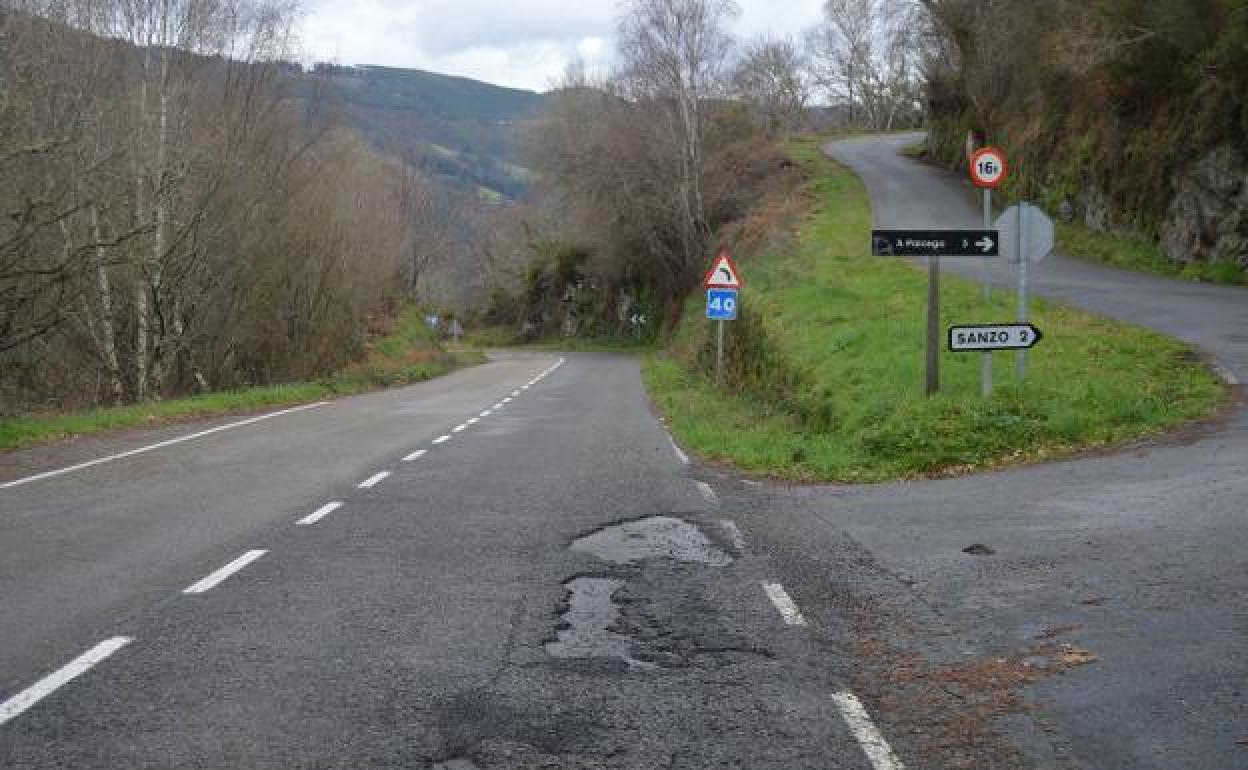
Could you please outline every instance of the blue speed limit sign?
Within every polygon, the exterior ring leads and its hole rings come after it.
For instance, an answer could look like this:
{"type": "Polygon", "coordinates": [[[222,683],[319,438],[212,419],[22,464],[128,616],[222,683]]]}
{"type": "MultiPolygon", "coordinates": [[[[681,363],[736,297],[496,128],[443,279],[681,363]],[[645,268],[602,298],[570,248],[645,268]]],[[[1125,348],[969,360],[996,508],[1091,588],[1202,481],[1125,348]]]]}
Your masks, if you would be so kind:
{"type": "Polygon", "coordinates": [[[737,316],[738,291],[734,289],[709,289],[707,293],[707,316],[708,320],[723,321],[736,320],[737,316]]]}

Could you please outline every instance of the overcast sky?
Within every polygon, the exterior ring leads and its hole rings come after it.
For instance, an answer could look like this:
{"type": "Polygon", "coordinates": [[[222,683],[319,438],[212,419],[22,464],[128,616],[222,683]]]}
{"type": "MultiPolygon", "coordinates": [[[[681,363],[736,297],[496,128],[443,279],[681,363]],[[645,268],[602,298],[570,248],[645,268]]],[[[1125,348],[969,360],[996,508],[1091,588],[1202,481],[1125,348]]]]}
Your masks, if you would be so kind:
{"type": "MultiPolygon", "coordinates": [[[[578,53],[593,71],[609,64],[616,0],[306,0],[302,44],[305,60],[331,60],[343,64],[372,64],[421,69],[469,77],[508,86],[544,91],[563,70],[566,63],[578,53]]],[[[741,37],[798,35],[819,20],[823,0],[738,0],[741,11],[733,30],[741,37]]]]}

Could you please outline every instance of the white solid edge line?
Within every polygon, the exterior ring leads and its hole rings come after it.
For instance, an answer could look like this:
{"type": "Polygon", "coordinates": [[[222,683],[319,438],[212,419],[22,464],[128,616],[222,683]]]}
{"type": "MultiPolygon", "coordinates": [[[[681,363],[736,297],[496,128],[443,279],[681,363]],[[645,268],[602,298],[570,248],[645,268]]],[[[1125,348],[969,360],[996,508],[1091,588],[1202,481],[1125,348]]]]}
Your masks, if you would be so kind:
{"type": "Polygon", "coordinates": [[[267,550],[251,550],[183,590],[183,594],[199,594],[207,592],[231,576],[240,571],[267,553],[267,550]]]}
{"type": "Polygon", "coordinates": [[[96,645],[61,668],[0,704],[0,726],[24,712],[55,691],[101,662],[132,641],[131,637],[119,637],[108,639],[96,645]]]}
{"type": "Polygon", "coordinates": [[[344,503],[336,501],[328,503],[312,513],[297,521],[297,525],[304,526],[315,524],[336,510],[342,507],[344,503]]]}
{"type": "Polygon", "coordinates": [[[519,389],[512,391],[511,395],[513,398],[518,397],[520,396],[521,392],[519,389]]]}
{"type": "Polygon", "coordinates": [[[726,519],[719,522],[721,526],[729,536],[735,549],[739,551],[744,551],[746,546],[743,534],[735,522],[726,519]]]}
{"type": "Polygon", "coordinates": [[[690,464],[690,460],[686,453],[682,451],[673,438],[669,434],[669,441],[681,463],[686,465],[690,464]]]}
{"type": "Polygon", "coordinates": [[[381,471],[361,482],[356,487],[360,489],[367,489],[372,488],[391,475],[391,471],[381,471]]]}
{"type": "Polygon", "coordinates": [[[504,399],[503,399],[502,403],[505,404],[509,403],[513,401],[513,397],[509,397],[504,399]]]}
{"type": "Polygon", "coordinates": [[[451,439],[451,435],[444,435],[433,440],[432,443],[436,445],[444,443],[451,439]]]}
{"type": "Polygon", "coordinates": [[[482,418],[486,418],[492,415],[493,414],[492,410],[486,410],[480,414],[481,419],[482,418]]]}
{"type": "Polygon", "coordinates": [[[796,604],[781,585],[776,583],[763,583],[763,588],[766,594],[781,615],[787,625],[806,626],[806,621],[796,604]]]}
{"type": "Polygon", "coordinates": [[[316,403],[283,410],[220,426],[124,452],[111,455],[59,469],[38,474],[0,484],[0,489],[6,489],[78,471],[106,463],[165,448],[232,429],[249,425],[282,416],[323,406],[330,402],[324,401],[316,403]]]}
{"type": "Polygon", "coordinates": [[[412,462],[422,457],[426,454],[428,450],[421,449],[423,450],[418,450],[410,454],[403,458],[402,462],[412,462]]]}
{"type": "Polygon", "coordinates": [[[468,425],[474,425],[480,422],[481,418],[477,417],[473,417],[466,421],[468,425]]]}
{"type": "Polygon", "coordinates": [[[894,753],[891,747],[872,721],[864,706],[852,692],[840,692],[832,696],[847,725],[875,770],[904,770],[904,766],[894,753]]]}
{"type": "Polygon", "coordinates": [[[710,503],[714,504],[718,504],[719,501],[717,495],[709,484],[701,481],[697,481],[696,484],[703,497],[710,503]]]}

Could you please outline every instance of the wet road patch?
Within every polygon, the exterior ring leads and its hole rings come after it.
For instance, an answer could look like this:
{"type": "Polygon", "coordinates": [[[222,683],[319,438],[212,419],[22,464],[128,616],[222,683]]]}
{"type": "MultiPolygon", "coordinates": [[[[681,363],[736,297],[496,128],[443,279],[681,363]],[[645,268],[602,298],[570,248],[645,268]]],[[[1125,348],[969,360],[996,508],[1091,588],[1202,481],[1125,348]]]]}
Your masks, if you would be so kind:
{"type": "Polygon", "coordinates": [[[613,599],[613,594],[625,585],[622,580],[593,577],[577,577],[564,584],[568,592],[567,611],[563,613],[563,627],[558,632],[557,640],[545,644],[546,653],[556,658],[573,659],[612,658],[621,660],[632,670],[653,670],[658,666],[633,658],[632,653],[635,643],[628,637],[610,630],[620,617],[620,609],[613,599]]]}
{"type": "Polygon", "coordinates": [[[696,526],[682,519],[669,516],[653,516],[606,527],[579,538],[571,545],[572,550],[587,552],[603,560],[618,564],[634,564],[650,559],[663,559],[686,563],[696,563],[716,567],[728,566],[734,560],[726,551],[716,545],[696,526]]]}

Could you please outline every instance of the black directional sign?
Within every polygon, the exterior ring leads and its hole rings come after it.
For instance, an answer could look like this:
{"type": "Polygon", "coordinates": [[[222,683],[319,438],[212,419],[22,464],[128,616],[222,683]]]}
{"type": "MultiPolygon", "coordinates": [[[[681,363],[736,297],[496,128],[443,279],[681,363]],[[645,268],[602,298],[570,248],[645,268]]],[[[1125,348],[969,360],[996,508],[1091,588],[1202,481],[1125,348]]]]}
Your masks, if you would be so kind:
{"type": "Polygon", "coordinates": [[[1029,323],[1020,324],[970,325],[951,327],[949,331],[949,349],[955,352],[973,352],[999,350],[1016,350],[1033,348],[1043,337],[1040,329],[1029,323]]]}
{"type": "Polygon", "coordinates": [[[937,231],[915,230],[874,230],[872,234],[872,251],[874,256],[915,257],[961,257],[966,256],[999,257],[999,235],[997,230],[959,230],[937,231]]]}

